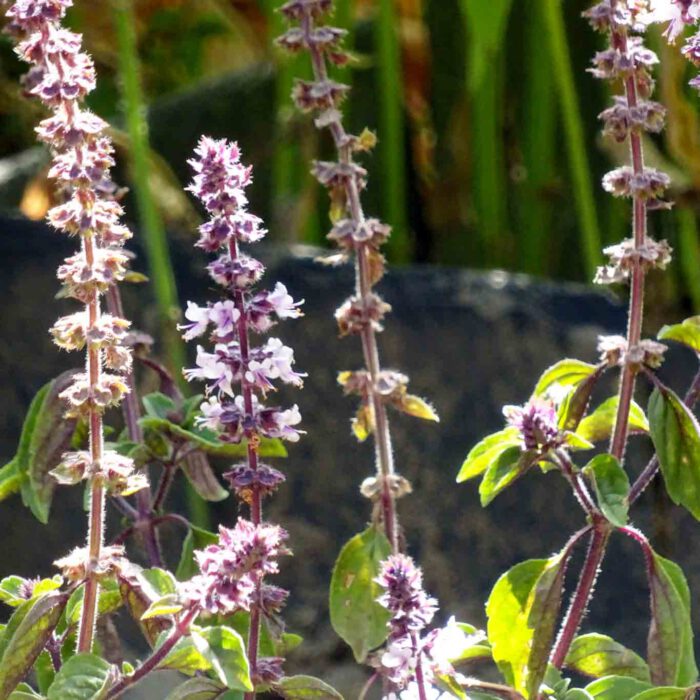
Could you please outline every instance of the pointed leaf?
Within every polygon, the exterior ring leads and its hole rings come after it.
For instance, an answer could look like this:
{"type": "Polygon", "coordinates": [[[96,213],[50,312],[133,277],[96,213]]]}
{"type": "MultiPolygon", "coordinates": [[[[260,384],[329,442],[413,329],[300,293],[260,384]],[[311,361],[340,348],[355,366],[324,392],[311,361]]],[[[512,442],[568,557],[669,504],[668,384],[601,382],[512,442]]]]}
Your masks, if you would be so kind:
{"type": "Polygon", "coordinates": [[[651,435],[656,450],[668,493],[673,501],[689,510],[696,518],[700,520],[700,427],[694,416],[675,393],[665,388],[661,389],[655,388],[651,396],[648,409],[651,435]]]}
{"type": "Polygon", "coordinates": [[[21,487],[22,476],[19,469],[19,463],[17,459],[13,460],[0,469],[0,501],[4,500],[10,496],[19,492],[21,487]]]}
{"type": "Polygon", "coordinates": [[[490,464],[483,478],[479,488],[479,492],[482,506],[487,506],[493,499],[527,471],[536,461],[537,454],[529,451],[524,453],[520,446],[513,446],[500,453],[496,459],[490,464]]]}
{"type": "Polygon", "coordinates": [[[691,700],[695,695],[695,689],[691,688],[667,687],[657,687],[645,691],[633,697],[632,700],[691,700]]]}
{"type": "Polygon", "coordinates": [[[600,634],[592,633],[577,637],[572,644],[565,661],[566,667],[581,674],[595,678],[614,675],[629,677],[649,683],[650,679],[650,671],[645,661],[637,654],[607,636],[600,634]]]}
{"type": "Polygon", "coordinates": [[[547,662],[553,640],[560,608],[566,559],[563,553],[547,560],[530,560],[517,565],[504,574],[496,583],[487,602],[488,636],[492,646],[493,657],[509,685],[524,694],[527,699],[536,697],[547,668],[547,662]]]}
{"type": "Polygon", "coordinates": [[[320,679],[304,675],[298,675],[284,678],[278,683],[274,685],[274,690],[280,695],[287,700],[343,700],[343,696],[329,685],[320,679]]]}
{"type": "Polygon", "coordinates": [[[541,396],[548,394],[552,399],[559,398],[555,395],[567,387],[575,387],[596,372],[597,366],[573,359],[565,359],[555,364],[547,369],[540,378],[535,388],[534,395],[541,396]]]}
{"type": "Polygon", "coordinates": [[[218,541],[217,535],[201,528],[191,525],[188,533],[183,542],[182,550],[179,563],[176,572],[176,578],[180,581],[187,580],[197,573],[197,568],[194,559],[194,550],[203,548],[218,541]]]}
{"type": "Polygon", "coordinates": [[[48,700],[101,700],[115,679],[115,668],[106,661],[95,655],[82,653],[72,657],[63,664],[48,692],[48,700]]]}
{"type": "Polygon", "coordinates": [[[624,527],[628,521],[629,498],[630,484],[626,473],[616,458],[609,454],[600,454],[593,458],[583,470],[584,474],[593,481],[597,499],[601,511],[610,522],[617,527],[624,527]]]}
{"type": "Polygon", "coordinates": [[[700,353],[700,316],[694,316],[683,321],[681,324],[669,325],[664,326],[659,332],[657,337],[661,340],[672,340],[683,344],[695,351],[696,353],[700,353]]]}
{"type": "Polygon", "coordinates": [[[462,482],[481,475],[486,471],[492,462],[498,458],[500,454],[510,447],[518,446],[521,442],[517,428],[510,427],[488,436],[478,443],[468,454],[457,477],[457,482],[462,482]]]}
{"type": "MultiPolygon", "coordinates": [[[[172,669],[188,675],[192,675],[199,671],[206,671],[211,669],[211,664],[200,652],[196,647],[191,636],[187,636],[180,639],[162,661],[158,665],[157,669],[172,669]]],[[[161,634],[158,641],[155,646],[157,650],[168,637],[171,632],[167,631],[161,634]]]]}
{"type": "MultiPolygon", "coordinates": [[[[588,416],[582,420],[576,432],[580,436],[592,442],[600,442],[610,439],[616,418],[619,401],[619,397],[612,397],[601,404],[588,416]]],[[[634,400],[631,405],[629,419],[630,432],[645,433],[649,431],[649,424],[643,410],[634,400]]]]}
{"type": "Polygon", "coordinates": [[[560,428],[565,431],[577,431],[578,428],[588,408],[593,390],[605,370],[605,367],[599,367],[593,373],[571,388],[561,403],[558,410],[558,424],[560,428]]]}
{"type": "Polygon", "coordinates": [[[684,575],[679,566],[652,551],[648,563],[648,572],[651,596],[651,613],[652,619],[648,639],[648,661],[654,685],[676,685],[688,686],[696,682],[698,673],[693,652],[693,636],[690,611],[690,592],[684,575]]]}
{"type": "Polygon", "coordinates": [[[217,502],[226,499],[230,494],[219,482],[210,464],[206,453],[200,450],[196,450],[187,455],[182,465],[182,469],[191,485],[199,496],[205,500],[211,502],[217,502]]]}
{"type": "Polygon", "coordinates": [[[616,676],[608,676],[592,682],[584,689],[596,700],[629,700],[639,693],[652,688],[649,683],[628,677],[616,676]]]}
{"type": "Polygon", "coordinates": [[[239,691],[235,691],[229,690],[218,682],[208,678],[201,677],[190,679],[175,689],[167,696],[167,700],[243,700],[243,694],[239,691]]]}
{"type": "Polygon", "coordinates": [[[381,564],[391,553],[389,542],[383,533],[377,528],[372,526],[354,537],[344,545],[335,564],[331,580],[329,605],[331,622],[335,631],[352,649],[356,659],[360,664],[366,657],[368,652],[382,644],[388,633],[387,625],[389,618],[389,612],[376,601],[383,589],[373,580],[378,576],[381,564]]]}
{"type": "Polygon", "coordinates": [[[47,593],[37,599],[19,607],[14,615],[21,616],[21,620],[15,625],[10,619],[3,638],[3,652],[0,661],[0,700],[6,699],[28,673],[49,639],[59,620],[68,600],[68,593],[47,593]]]}
{"type": "Polygon", "coordinates": [[[181,611],[183,607],[179,602],[178,594],[168,594],[152,602],[145,612],[142,614],[141,619],[143,621],[158,617],[169,617],[181,611]]]}
{"type": "Polygon", "coordinates": [[[161,418],[170,420],[174,420],[178,413],[178,408],[174,400],[170,397],[160,392],[156,392],[143,396],[142,402],[147,415],[157,418],[161,418]]]}
{"type": "Polygon", "coordinates": [[[223,626],[214,626],[192,631],[191,636],[195,647],[211,664],[212,668],[218,679],[230,689],[249,691],[254,690],[250,677],[250,671],[244,642],[241,636],[231,628],[223,626]]]}
{"type": "Polygon", "coordinates": [[[139,568],[135,567],[131,571],[119,573],[118,578],[120,592],[125,605],[131,616],[139,625],[146,639],[152,647],[155,644],[161,632],[170,628],[172,622],[165,618],[154,618],[142,620],[142,616],[150,606],[153,601],[160,596],[139,568]]]}
{"type": "Polygon", "coordinates": [[[397,408],[406,414],[429,421],[439,422],[438,415],[433,407],[420,397],[412,395],[405,395],[397,405],[397,408]]]}

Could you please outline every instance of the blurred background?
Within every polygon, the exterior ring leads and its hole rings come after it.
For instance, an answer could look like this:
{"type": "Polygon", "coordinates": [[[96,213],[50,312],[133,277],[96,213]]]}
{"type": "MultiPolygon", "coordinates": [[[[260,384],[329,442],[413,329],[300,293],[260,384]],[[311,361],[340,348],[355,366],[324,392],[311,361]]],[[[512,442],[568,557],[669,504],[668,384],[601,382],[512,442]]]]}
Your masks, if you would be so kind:
{"type": "MultiPolygon", "coordinates": [[[[341,78],[354,84],[347,108],[351,128],[376,130],[379,147],[364,161],[370,172],[368,209],[395,227],[388,251],[392,264],[419,262],[520,271],[549,278],[588,281],[601,258],[600,248],[628,235],[628,206],[600,192],[600,176],[627,155],[614,143],[600,139],[597,115],[609,102],[608,88],[585,71],[600,39],[579,16],[588,0],[338,0],[333,24],[347,29],[355,60],[341,78]]],[[[307,57],[289,58],[273,47],[273,40],[284,28],[274,0],[107,0],[97,3],[77,3],[69,22],[85,35],[87,47],[97,62],[99,81],[90,106],[113,124],[122,160],[130,169],[119,176],[139,202],[131,211],[145,240],[155,293],[162,305],[173,304],[175,289],[162,259],[168,253],[162,229],[192,231],[198,217],[180,188],[189,176],[186,160],[201,132],[238,138],[255,169],[254,206],[269,224],[272,240],[323,245],[329,224],[327,199],[309,174],[309,160],[330,152],[324,134],[318,135],[309,118],[292,110],[289,94],[295,76],[308,77],[307,57]]],[[[663,55],[658,94],[670,113],[668,130],[646,144],[650,162],[672,173],[676,206],[672,214],[653,217],[654,234],[668,239],[681,256],[655,295],[667,304],[700,307],[700,253],[696,217],[700,179],[700,134],[697,97],[686,86],[689,71],[677,48],[669,48],[653,32],[648,42],[663,55]]],[[[49,203],[41,152],[34,152],[33,126],[40,116],[37,104],[22,97],[17,78],[23,71],[6,38],[0,47],[0,208],[19,208],[30,218],[42,218],[49,203]]]]}

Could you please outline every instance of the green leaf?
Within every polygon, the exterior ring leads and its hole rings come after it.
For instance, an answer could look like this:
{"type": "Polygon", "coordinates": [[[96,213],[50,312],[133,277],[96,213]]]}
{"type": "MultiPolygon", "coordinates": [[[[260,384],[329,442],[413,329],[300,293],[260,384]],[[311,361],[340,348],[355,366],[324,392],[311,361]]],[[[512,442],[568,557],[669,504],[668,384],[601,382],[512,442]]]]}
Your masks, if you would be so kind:
{"type": "Polygon", "coordinates": [[[159,392],[156,392],[143,396],[142,402],[147,415],[152,417],[172,420],[178,413],[178,408],[173,399],[165,394],[159,392]]]}
{"type": "Polygon", "coordinates": [[[489,466],[480,485],[479,490],[481,505],[485,507],[499,494],[527,471],[536,462],[537,454],[531,451],[523,452],[519,446],[513,446],[500,453],[496,459],[489,466]]]}
{"type": "Polygon", "coordinates": [[[564,700],[593,700],[593,696],[584,689],[575,688],[568,691],[564,696],[564,700]]]}
{"type": "Polygon", "coordinates": [[[216,681],[208,678],[200,678],[192,678],[176,688],[168,695],[166,700],[233,700],[237,698],[243,699],[242,693],[239,697],[235,691],[230,691],[216,681]]]}
{"type": "Polygon", "coordinates": [[[513,567],[497,581],[487,602],[488,636],[492,646],[493,657],[508,683],[529,698],[535,698],[546,672],[548,658],[553,640],[561,602],[566,555],[562,553],[548,560],[529,560],[513,567]]]}
{"type": "Polygon", "coordinates": [[[614,675],[634,678],[641,681],[650,682],[650,671],[645,661],[637,654],[607,636],[595,633],[578,636],[573,642],[565,661],[567,667],[581,674],[595,678],[614,675]]]}
{"type": "Polygon", "coordinates": [[[0,581],[0,601],[12,607],[17,607],[27,601],[23,588],[29,586],[32,593],[32,599],[36,599],[40,595],[59,589],[63,583],[63,579],[59,574],[49,579],[42,579],[38,581],[31,581],[18,576],[12,575],[0,581]]]}
{"type": "Polygon", "coordinates": [[[191,635],[195,647],[210,663],[218,679],[230,689],[249,691],[254,690],[250,677],[250,671],[244,642],[241,636],[231,628],[223,626],[213,626],[197,630],[193,628],[191,635]]]}
{"type": "Polygon", "coordinates": [[[170,620],[162,618],[154,618],[142,620],[142,616],[150,606],[162,593],[155,588],[146,576],[145,572],[134,566],[129,572],[122,572],[118,574],[118,580],[120,593],[125,606],[133,619],[137,622],[149,644],[153,646],[162,632],[171,626],[170,620]]]}
{"type": "Polygon", "coordinates": [[[44,595],[19,607],[10,619],[3,638],[3,652],[0,661],[0,700],[7,698],[31,668],[46,644],[59,621],[68,599],[68,594],[52,592],[44,595]]]}
{"type": "Polygon", "coordinates": [[[44,700],[44,697],[36,692],[32,687],[25,683],[20,683],[15,691],[9,696],[9,700],[44,700]]]}
{"type": "MultiPolygon", "coordinates": [[[[616,418],[619,401],[619,397],[615,396],[605,401],[588,416],[582,420],[576,432],[580,436],[592,442],[600,442],[606,440],[611,436],[616,418]]],[[[643,410],[634,400],[631,405],[629,419],[629,427],[632,432],[645,433],[649,432],[649,424],[643,410]]]]}
{"type": "Polygon", "coordinates": [[[696,682],[698,673],[694,657],[690,607],[690,592],[684,575],[679,566],[652,551],[648,560],[648,572],[651,596],[651,623],[648,640],[648,659],[652,681],[656,685],[672,685],[689,686],[696,682]]]}
{"type": "Polygon", "coordinates": [[[175,574],[177,579],[181,581],[187,580],[197,573],[197,568],[194,559],[194,550],[203,548],[218,541],[218,536],[204,529],[190,525],[190,529],[183,543],[182,550],[179,563],[175,574]]]}
{"type": "MultiPolygon", "coordinates": [[[[98,616],[112,613],[119,609],[123,603],[120,591],[118,585],[113,580],[106,580],[101,583],[99,590],[98,607],[98,616]]],[[[84,585],[72,592],[66,607],[66,624],[70,627],[79,624],[82,603],[84,598],[84,585]]]]}
{"type": "Polygon", "coordinates": [[[0,469],[0,501],[4,500],[10,496],[20,492],[22,477],[19,468],[18,460],[16,458],[0,469]]]}
{"type": "Polygon", "coordinates": [[[54,681],[56,673],[51,657],[47,651],[42,651],[35,662],[34,669],[34,673],[40,693],[47,693],[50,686],[54,681]]]}
{"type": "Polygon", "coordinates": [[[386,537],[378,528],[372,526],[349,540],[343,547],[335,564],[331,580],[329,605],[331,623],[335,631],[352,649],[356,659],[360,663],[364,661],[369,651],[381,645],[388,635],[387,625],[390,615],[377,601],[383,589],[373,580],[378,576],[381,564],[391,553],[390,545],[386,537]]]}
{"type": "Polygon", "coordinates": [[[657,687],[642,692],[631,699],[634,700],[688,700],[695,696],[695,691],[691,688],[665,687],[657,687]]]}
{"type": "MultiPolygon", "coordinates": [[[[187,636],[180,639],[162,661],[158,665],[157,669],[172,669],[188,675],[192,675],[198,671],[206,671],[211,669],[211,664],[200,652],[195,646],[191,636],[187,636]]],[[[165,640],[170,636],[169,630],[162,633],[154,648],[160,647],[165,640]]]]}
{"type": "Polygon", "coordinates": [[[141,570],[141,575],[148,582],[159,597],[177,593],[177,583],[175,577],[169,571],[156,567],[141,570]]]}
{"type": "Polygon", "coordinates": [[[182,469],[191,485],[199,496],[205,500],[211,502],[217,502],[225,499],[230,495],[228,490],[222,487],[215,474],[204,451],[197,450],[190,453],[186,456],[182,465],[182,469]]]}
{"type": "Polygon", "coordinates": [[[48,692],[48,700],[101,700],[114,680],[114,668],[109,663],[95,655],[82,653],[72,657],[63,664],[48,692]]]}
{"type": "MultiPolygon", "coordinates": [[[[186,429],[166,419],[150,416],[144,416],[139,422],[145,431],[158,434],[171,435],[182,438],[199,447],[208,454],[226,457],[243,457],[247,452],[247,447],[245,441],[238,444],[229,443],[220,441],[214,431],[198,428],[186,429]]],[[[260,442],[259,453],[261,457],[287,457],[287,452],[281,440],[264,438],[260,442]]]]}
{"type": "Polygon", "coordinates": [[[169,594],[152,602],[145,612],[142,614],[141,619],[143,621],[158,617],[168,617],[181,611],[183,607],[179,602],[179,597],[175,594],[169,594]]]}
{"type": "Polygon", "coordinates": [[[489,466],[509,447],[517,446],[521,443],[518,428],[510,427],[486,437],[469,452],[463,464],[457,477],[457,482],[463,482],[481,475],[486,472],[489,466]]]}
{"type": "Polygon", "coordinates": [[[651,437],[656,450],[668,493],[674,503],[683,506],[691,512],[696,519],[700,519],[700,428],[694,416],[675,393],[668,389],[655,388],[650,399],[648,409],[651,437]]]}
{"type": "Polygon", "coordinates": [[[35,517],[44,524],[48,521],[50,507],[57,484],[49,472],[57,466],[63,453],[69,448],[76,425],[76,420],[64,418],[64,405],[59,395],[72,381],[74,372],[65,372],[41,388],[32,401],[24,422],[17,452],[12,461],[4,469],[4,476],[9,479],[7,488],[11,490],[15,486],[12,474],[15,469],[19,472],[21,494],[24,505],[30,508],[35,517]],[[9,467],[14,463],[15,467],[9,467]]]}
{"type": "Polygon", "coordinates": [[[652,686],[649,683],[628,677],[616,676],[608,676],[592,682],[584,689],[596,700],[629,700],[637,694],[646,690],[652,686]]]}
{"type": "Polygon", "coordinates": [[[695,316],[684,320],[681,324],[667,325],[661,328],[657,337],[661,340],[672,340],[683,344],[695,351],[696,353],[700,353],[700,316],[695,316]]]}
{"type": "Polygon", "coordinates": [[[588,408],[593,390],[605,368],[598,368],[592,374],[570,389],[561,403],[558,410],[558,424],[561,430],[566,431],[576,431],[582,420],[588,408]]]}
{"type": "Polygon", "coordinates": [[[546,370],[540,378],[534,390],[534,396],[542,396],[546,394],[559,393],[562,388],[571,387],[575,387],[596,372],[597,366],[573,359],[566,359],[558,362],[546,370]]]}
{"type": "Polygon", "coordinates": [[[624,527],[628,521],[629,497],[630,483],[627,475],[617,459],[609,454],[600,454],[593,458],[583,470],[584,474],[591,478],[593,482],[599,506],[608,521],[617,527],[624,527]]]}
{"type": "Polygon", "coordinates": [[[278,683],[274,685],[274,690],[287,700],[343,700],[343,696],[325,682],[315,677],[304,675],[299,675],[284,678],[278,683]]]}

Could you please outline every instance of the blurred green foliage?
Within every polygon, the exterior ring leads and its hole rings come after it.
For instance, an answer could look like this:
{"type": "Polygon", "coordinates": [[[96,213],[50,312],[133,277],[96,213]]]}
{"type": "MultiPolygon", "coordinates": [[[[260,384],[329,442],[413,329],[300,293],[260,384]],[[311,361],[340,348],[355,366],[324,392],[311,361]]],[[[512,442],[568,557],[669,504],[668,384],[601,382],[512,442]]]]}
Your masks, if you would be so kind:
{"type": "MultiPolygon", "coordinates": [[[[628,205],[604,194],[598,186],[603,173],[625,158],[616,145],[601,139],[597,117],[611,97],[585,70],[600,41],[579,16],[588,0],[338,0],[337,23],[349,30],[348,42],[356,57],[349,70],[335,76],[354,83],[348,106],[350,126],[358,131],[366,126],[378,132],[378,149],[365,163],[370,173],[367,207],[396,228],[388,256],[394,262],[424,261],[474,267],[496,267],[564,279],[587,280],[602,257],[599,247],[625,238],[629,223],[628,205]]],[[[328,222],[327,202],[308,173],[309,159],[330,154],[329,143],[292,110],[289,94],[295,76],[308,76],[305,58],[288,58],[273,48],[273,39],[284,27],[275,10],[278,0],[134,0],[134,21],[146,102],[155,105],[235,75],[273,64],[276,86],[272,100],[277,108],[263,113],[251,109],[245,95],[229,105],[232,137],[243,112],[247,128],[257,135],[252,155],[261,188],[254,195],[278,240],[323,244],[328,222]]],[[[650,161],[672,172],[676,212],[652,217],[652,234],[669,239],[682,258],[660,294],[670,302],[686,301],[700,308],[700,248],[697,223],[698,189],[700,185],[700,103],[686,86],[688,70],[676,47],[667,48],[657,36],[651,38],[664,58],[658,76],[660,97],[669,109],[669,130],[645,144],[650,161]]],[[[77,3],[70,21],[85,34],[87,46],[98,64],[100,81],[91,106],[118,126],[122,123],[118,46],[110,3],[77,3]]],[[[33,145],[32,124],[37,120],[36,107],[22,99],[16,80],[21,71],[6,42],[0,46],[0,155],[6,156],[33,145]]],[[[173,208],[159,199],[169,225],[180,216],[193,225],[188,204],[173,208]]],[[[167,192],[173,181],[163,176],[158,192],[167,192]]],[[[169,162],[181,174],[183,163],[169,162]]]]}

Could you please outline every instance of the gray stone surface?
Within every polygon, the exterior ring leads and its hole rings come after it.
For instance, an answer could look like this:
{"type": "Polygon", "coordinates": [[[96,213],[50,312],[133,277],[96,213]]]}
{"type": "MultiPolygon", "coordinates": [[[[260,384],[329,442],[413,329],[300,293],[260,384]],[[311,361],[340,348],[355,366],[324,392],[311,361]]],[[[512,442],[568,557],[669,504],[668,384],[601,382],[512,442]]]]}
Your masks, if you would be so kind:
{"type": "MultiPolygon", "coordinates": [[[[433,401],[443,420],[437,425],[398,415],[392,417],[398,469],[413,482],[415,493],[401,502],[399,511],[411,552],[424,565],[428,589],[442,601],[442,615],[454,614],[481,626],[484,622],[483,604],[498,574],[525,558],[547,556],[560,548],[584,519],[560,477],[533,473],[510,489],[485,510],[479,506],[476,484],[455,485],[454,477],[467,451],[481,436],[502,427],[501,405],[525,401],[541,371],[566,354],[592,361],[598,333],[624,330],[624,309],[611,298],[584,287],[537,282],[521,276],[424,267],[395,270],[381,283],[381,292],[394,307],[381,341],[385,366],[400,368],[412,377],[412,391],[433,401]]],[[[326,590],[334,557],[345,540],[365,527],[369,509],[358,493],[358,484],[372,469],[371,445],[357,446],[348,429],[354,401],[342,398],[335,379],[337,371],[358,366],[359,352],[355,339],[338,340],[332,313],[352,287],[352,270],[319,267],[305,251],[264,250],[269,282],[281,279],[296,297],[306,298],[305,318],[279,326],[280,333],[295,347],[299,367],[310,374],[304,390],[281,397],[299,402],[308,434],[279,465],[290,479],[270,505],[269,514],[290,530],[295,556],[285,563],[280,581],[294,588],[288,615],[289,627],[308,637],[290,665],[335,681],[353,698],[364,674],[352,665],[350,654],[328,627],[326,590]]],[[[53,271],[72,243],[36,224],[4,219],[0,241],[0,298],[4,299],[0,343],[0,459],[13,454],[24,411],[38,386],[77,360],[53,348],[46,330],[68,302],[53,301],[57,287],[53,271]]],[[[0,505],[0,529],[11,536],[3,545],[0,575],[48,573],[51,559],[82,538],[83,520],[76,491],[61,491],[50,527],[42,527],[14,501],[0,505]]],[[[643,563],[634,546],[617,538],[610,549],[587,626],[598,626],[641,651],[646,633],[647,607],[643,563]]],[[[691,518],[657,498],[655,527],[664,551],[682,563],[696,591],[700,589],[700,556],[680,550],[682,541],[698,531],[691,518]]],[[[210,292],[202,254],[193,251],[183,237],[173,237],[173,252],[181,298],[204,301],[210,292]]],[[[126,307],[147,329],[153,320],[152,308],[128,293],[126,307]]],[[[688,355],[674,353],[668,368],[676,385],[693,370],[688,355]]],[[[634,521],[644,526],[650,525],[654,491],[644,497],[634,521]]],[[[211,509],[216,520],[231,523],[236,516],[234,503],[228,501],[211,509]]],[[[644,449],[629,454],[633,471],[643,464],[644,449]]],[[[614,388],[602,388],[599,398],[606,398],[614,388]]]]}

